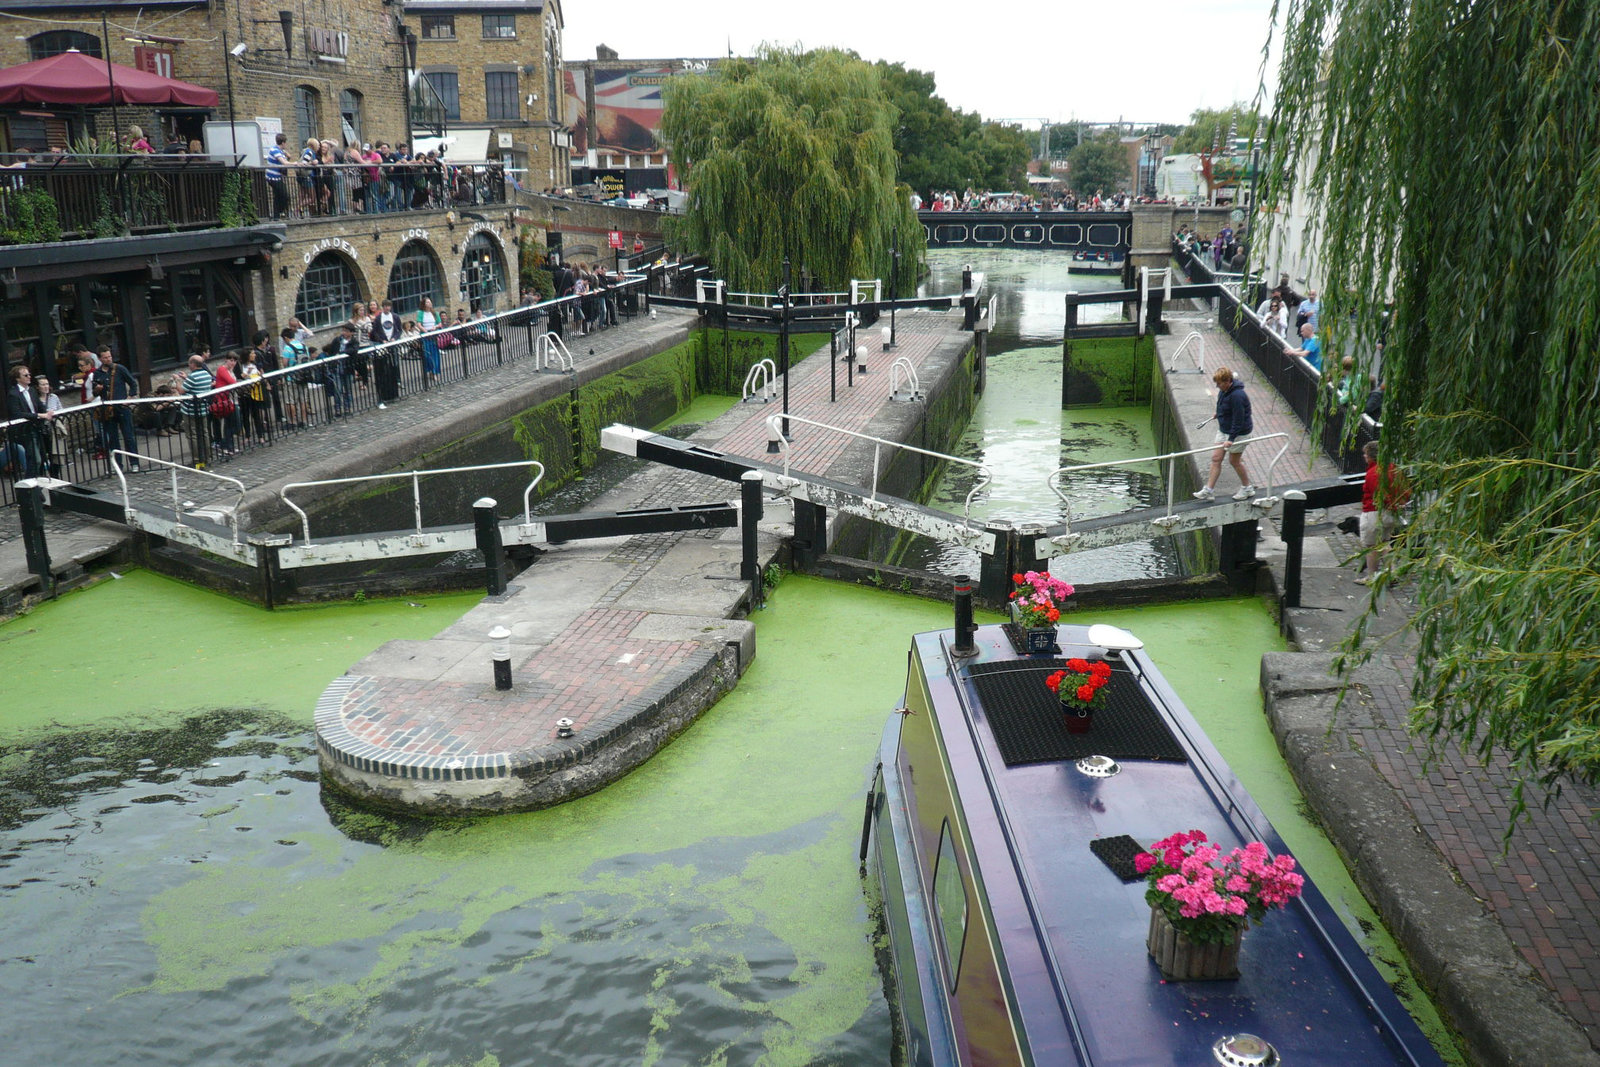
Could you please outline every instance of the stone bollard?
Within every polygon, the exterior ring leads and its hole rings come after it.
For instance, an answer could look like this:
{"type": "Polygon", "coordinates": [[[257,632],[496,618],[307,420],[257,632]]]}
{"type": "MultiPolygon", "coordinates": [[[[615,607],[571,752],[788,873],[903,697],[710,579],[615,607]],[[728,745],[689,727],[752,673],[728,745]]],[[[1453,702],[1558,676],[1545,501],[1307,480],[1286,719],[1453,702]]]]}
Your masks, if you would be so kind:
{"type": "Polygon", "coordinates": [[[492,645],[491,654],[495,687],[498,690],[510,690],[513,684],[510,661],[511,654],[510,643],[511,632],[504,625],[497,625],[489,631],[488,637],[492,645]]]}

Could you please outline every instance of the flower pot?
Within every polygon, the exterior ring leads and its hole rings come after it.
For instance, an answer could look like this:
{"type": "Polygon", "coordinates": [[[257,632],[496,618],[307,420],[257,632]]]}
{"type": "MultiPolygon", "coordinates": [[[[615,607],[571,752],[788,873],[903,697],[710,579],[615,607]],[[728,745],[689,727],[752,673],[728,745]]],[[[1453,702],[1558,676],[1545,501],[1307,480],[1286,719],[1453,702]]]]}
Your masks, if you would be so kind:
{"type": "Polygon", "coordinates": [[[1057,647],[1056,640],[1057,631],[1055,626],[1034,626],[1024,623],[1019,606],[1014,600],[1009,606],[1013,621],[1024,636],[1026,650],[1029,654],[1048,653],[1055,651],[1057,647]]]}
{"type": "Polygon", "coordinates": [[[1093,708],[1062,700],[1061,705],[1067,732],[1077,734],[1089,732],[1092,726],[1094,713],[1093,708]]]}
{"type": "Polygon", "coordinates": [[[1166,979],[1186,981],[1238,979],[1238,959],[1243,933],[1243,925],[1236,927],[1231,941],[1220,943],[1195,943],[1173,926],[1162,908],[1152,907],[1147,946],[1149,953],[1166,979]]]}

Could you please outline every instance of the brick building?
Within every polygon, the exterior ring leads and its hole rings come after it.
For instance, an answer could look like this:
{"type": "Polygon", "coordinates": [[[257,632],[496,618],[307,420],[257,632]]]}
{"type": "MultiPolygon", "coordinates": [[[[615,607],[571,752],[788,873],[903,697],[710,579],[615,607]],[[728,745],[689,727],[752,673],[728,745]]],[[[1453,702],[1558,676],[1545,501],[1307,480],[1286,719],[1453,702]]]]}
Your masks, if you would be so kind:
{"type": "Polygon", "coordinates": [[[559,0],[405,0],[404,11],[417,34],[417,68],[444,105],[448,127],[447,158],[461,161],[502,160],[522,187],[536,191],[570,184],[561,91],[564,79],[561,57],[563,18],[559,0]]]}
{"type": "Polygon", "coordinates": [[[98,1],[68,6],[57,0],[0,0],[0,66],[12,66],[71,49],[216,90],[217,107],[117,107],[37,106],[0,107],[0,151],[36,153],[138,124],[158,150],[172,137],[208,146],[211,156],[142,156],[115,167],[80,159],[9,157],[21,165],[0,189],[0,347],[8,359],[54,375],[68,370],[66,354],[74,344],[108,344],[147,380],[207,343],[216,351],[243,345],[258,328],[274,332],[295,315],[326,338],[356,301],[392,299],[404,310],[430,296],[438,308],[503,309],[517,277],[517,242],[498,168],[469,167],[442,173],[430,191],[374,214],[356,212],[275,221],[260,152],[281,130],[294,157],[310,136],[344,143],[411,142],[413,128],[433,135],[444,121],[434,95],[424,90],[407,106],[416,61],[399,8],[384,0],[332,0],[289,8],[268,0],[239,0],[224,7],[183,0],[98,1]],[[57,204],[61,224],[51,241],[18,221],[31,217],[40,196],[57,204]],[[229,183],[246,190],[253,207],[243,216],[219,204],[229,183]],[[246,164],[233,169],[234,145],[246,164]]]}

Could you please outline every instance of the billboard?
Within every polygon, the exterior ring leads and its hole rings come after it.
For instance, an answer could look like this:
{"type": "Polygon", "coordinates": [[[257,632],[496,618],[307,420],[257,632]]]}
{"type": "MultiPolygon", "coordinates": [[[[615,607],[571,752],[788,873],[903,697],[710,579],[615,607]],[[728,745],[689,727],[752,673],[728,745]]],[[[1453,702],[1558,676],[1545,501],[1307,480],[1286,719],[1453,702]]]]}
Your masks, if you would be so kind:
{"type": "Polygon", "coordinates": [[[669,79],[679,73],[708,71],[712,63],[704,60],[682,60],[674,61],[645,61],[634,67],[589,64],[567,64],[565,76],[565,123],[573,131],[572,156],[582,156],[592,149],[611,153],[640,154],[663,152],[659,139],[662,113],[662,89],[669,79]]]}

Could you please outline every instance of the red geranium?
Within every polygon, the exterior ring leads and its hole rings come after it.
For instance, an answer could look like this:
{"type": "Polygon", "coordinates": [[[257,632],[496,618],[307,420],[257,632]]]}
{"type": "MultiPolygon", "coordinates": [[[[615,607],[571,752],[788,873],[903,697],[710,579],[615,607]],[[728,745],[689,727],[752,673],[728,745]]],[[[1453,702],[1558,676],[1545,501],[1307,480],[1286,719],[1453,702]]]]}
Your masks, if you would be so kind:
{"type": "Polygon", "coordinates": [[[1112,670],[1107,662],[1074,658],[1067,661],[1065,670],[1056,671],[1046,678],[1046,686],[1065,703],[1091,709],[1104,702],[1104,688],[1111,678],[1112,670]]]}

